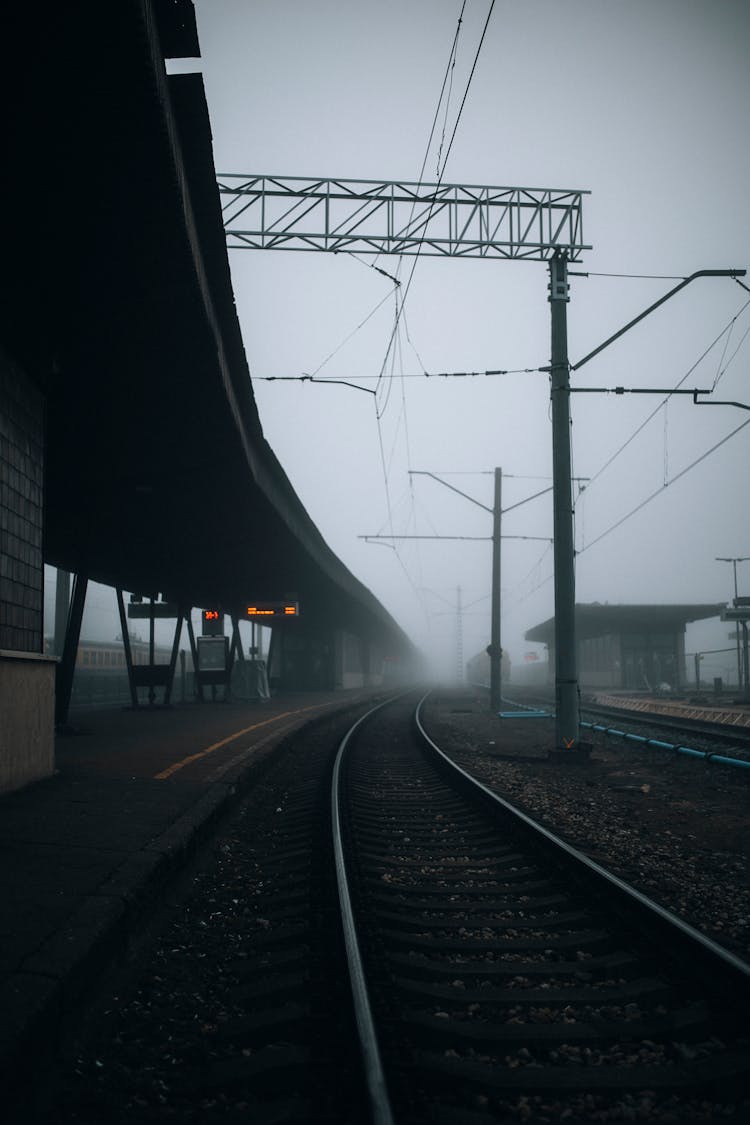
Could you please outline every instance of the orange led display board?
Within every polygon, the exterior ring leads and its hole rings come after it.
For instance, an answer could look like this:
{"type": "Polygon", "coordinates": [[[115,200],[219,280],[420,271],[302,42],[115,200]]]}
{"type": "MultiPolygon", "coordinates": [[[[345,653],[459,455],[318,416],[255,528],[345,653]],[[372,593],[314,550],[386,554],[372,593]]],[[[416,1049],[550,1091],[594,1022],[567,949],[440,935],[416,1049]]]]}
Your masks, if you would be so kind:
{"type": "Polygon", "coordinates": [[[247,606],[245,612],[245,616],[249,619],[253,619],[261,617],[268,618],[291,617],[295,617],[299,615],[299,608],[298,603],[286,602],[264,602],[266,601],[247,606]]]}
{"type": "Polygon", "coordinates": [[[214,609],[204,609],[202,612],[202,632],[204,636],[221,636],[224,632],[224,615],[221,611],[214,609]]]}

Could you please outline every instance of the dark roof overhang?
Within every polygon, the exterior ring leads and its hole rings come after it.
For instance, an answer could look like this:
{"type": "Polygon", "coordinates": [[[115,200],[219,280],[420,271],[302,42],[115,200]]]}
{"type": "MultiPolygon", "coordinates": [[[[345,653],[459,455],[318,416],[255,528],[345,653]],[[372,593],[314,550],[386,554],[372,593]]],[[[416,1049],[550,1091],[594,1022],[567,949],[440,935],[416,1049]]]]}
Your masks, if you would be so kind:
{"type": "Polygon", "coordinates": [[[171,35],[170,54],[195,48],[185,5],[134,0],[107,6],[87,0],[77,5],[31,5],[14,14],[5,52],[17,63],[16,101],[24,118],[9,135],[10,165],[23,171],[6,187],[6,272],[14,280],[0,313],[5,346],[44,387],[47,398],[45,561],[142,594],[158,591],[189,605],[232,607],[247,600],[296,596],[307,619],[380,637],[392,650],[413,653],[412,644],[384,608],[327,547],[262,434],[235,308],[212,156],[210,125],[200,75],[166,75],[159,34],[171,35]]]}

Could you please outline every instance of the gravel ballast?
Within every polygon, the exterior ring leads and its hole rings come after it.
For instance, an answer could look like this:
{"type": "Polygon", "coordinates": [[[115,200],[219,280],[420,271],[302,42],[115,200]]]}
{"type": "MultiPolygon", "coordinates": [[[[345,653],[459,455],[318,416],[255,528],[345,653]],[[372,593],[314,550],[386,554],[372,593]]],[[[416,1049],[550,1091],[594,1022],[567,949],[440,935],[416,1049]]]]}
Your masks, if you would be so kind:
{"type": "Polygon", "coordinates": [[[423,717],[428,734],[462,767],[559,836],[740,957],[750,962],[750,772],[652,749],[644,749],[596,735],[588,761],[566,761],[564,755],[548,755],[554,739],[551,719],[502,719],[488,712],[486,694],[469,690],[436,692],[427,699],[423,717]]]}

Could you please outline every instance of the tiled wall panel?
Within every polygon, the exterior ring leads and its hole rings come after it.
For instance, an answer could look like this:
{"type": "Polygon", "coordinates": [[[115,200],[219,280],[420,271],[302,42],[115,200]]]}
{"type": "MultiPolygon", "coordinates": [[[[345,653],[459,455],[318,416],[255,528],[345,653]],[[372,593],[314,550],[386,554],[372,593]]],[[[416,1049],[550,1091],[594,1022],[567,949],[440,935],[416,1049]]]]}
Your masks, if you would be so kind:
{"type": "Polygon", "coordinates": [[[41,652],[43,629],[43,569],[42,546],[44,398],[36,384],[6,355],[0,351],[0,649],[22,652],[41,652]]]}

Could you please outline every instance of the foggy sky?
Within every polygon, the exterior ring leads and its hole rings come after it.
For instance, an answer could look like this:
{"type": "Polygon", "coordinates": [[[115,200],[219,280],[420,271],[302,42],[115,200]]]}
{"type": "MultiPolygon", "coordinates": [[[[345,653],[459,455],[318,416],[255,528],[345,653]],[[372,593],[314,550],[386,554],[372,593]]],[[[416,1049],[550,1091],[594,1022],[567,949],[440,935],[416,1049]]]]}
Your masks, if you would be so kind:
{"type": "MultiPolygon", "coordinates": [[[[456,586],[473,609],[463,619],[466,658],[489,640],[490,547],[488,542],[400,541],[398,551],[357,538],[372,533],[489,536],[491,517],[427,478],[408,476],[408,469],[430,470],[491,507],[493,467],[504,471],[504,507],[552,484],[548,376],[539,373],[465,379],[424,379],[423,373],[536,367],[550,362],[546,266],[542,263],[419,259],[396,352],[387,359],[379,428],[373,396],[344,387],[263,381],[264,377],[310,373],[372,386],[387,357],[395,306],[391,282],[348,254],[231,251],[230,258],[238,311],[263,430],[309,513],[337,555],[420,643],[454,666],[456,586]],[[380,310],[325,364],[353,329],[388,295],[380,310]]],[[[699,269],[750,266],[750,225],[747,220],[750,9],[744,0],[508,0],[496,3],[443,182],[584,189],[584,237],[592,245],[571,281],[568,327],[572,363],[676,283],[668,280],[601,277],[593,273],[685,275],[699,269]]],[[[461,6],[457,0],[197,0],[196,11],[218,172],[417,180],[461,6]]],[[[689,397],[674,397],[599,477],[602,467],[662,401],[654,396],[572,395],[574,476],[594,478],[576,502],[577,601],[708,602],[730,598],[731,569],[714,555],[750,555],[746,486],[750,425],[677,481],[685,468],[750,417],[738,409],[694,407],[689,397]],[[656,491],[655,499],[598,542],[592,542],[656,491]]],[[[573,387],[675,387],[735,315],[736,322],[686,380],[685,387],[710,387],[740,344],[716,388],[715,397],[750,402],[747,292],[729,279],[696,283],[572,377],[573,387]]],[[[503,642],[517,662],[528,648],[522,633],[554,613],[550,543],[507,540],[503,547],[503,642]]],[[[490,0],[467,0],[445,125],[450,138],[490,0]]],[[[551,536],[552,504],[548,495],[504,517],[507,535],[551,536]]],[[[443,114],[423,178],[435,183],[443,114]]],[[[376,264],[395,274],[399,259],[383,256],[376,264]]],[[[407,278],[414,259],[403,259],[401,278],[407,278]]],[[[750,563],[740,586],[750,592],[750,563]]]]}

